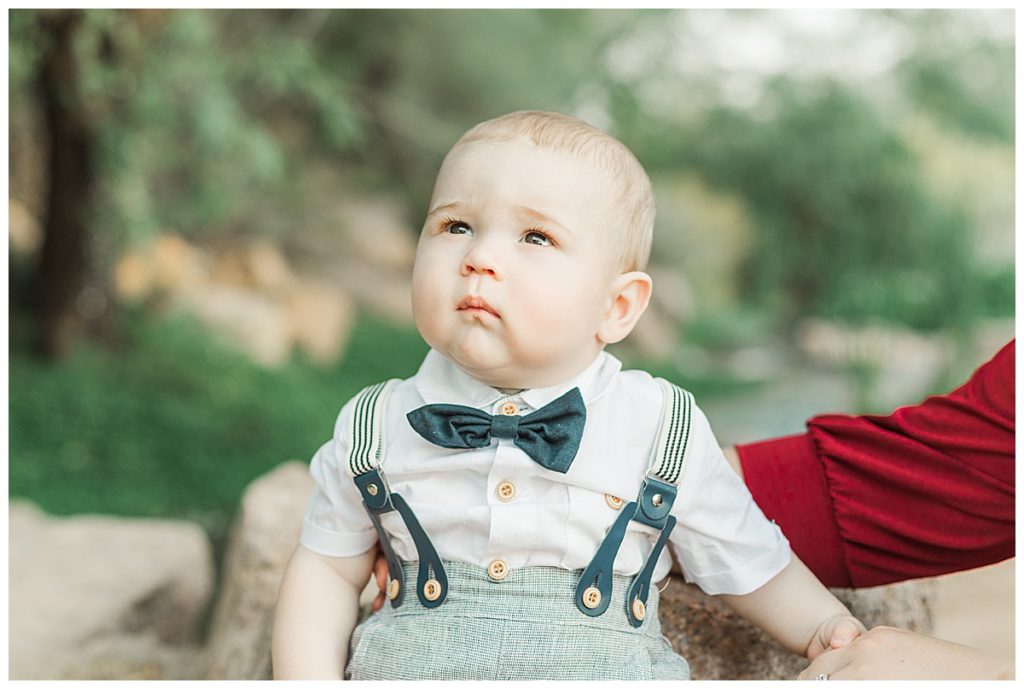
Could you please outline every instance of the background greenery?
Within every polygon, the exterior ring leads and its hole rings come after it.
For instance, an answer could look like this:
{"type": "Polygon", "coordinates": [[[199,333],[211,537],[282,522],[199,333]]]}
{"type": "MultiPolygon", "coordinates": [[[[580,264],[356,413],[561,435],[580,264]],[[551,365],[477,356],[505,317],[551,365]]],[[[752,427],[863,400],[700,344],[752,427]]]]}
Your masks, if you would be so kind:
{"type": "MultiPolygon", "coordinates": [[[[965,342],[984,318],[1014,316],[1012,217],[1014,39],[1012,11],[868,11],[811,14],[813,40],[794,40],[794,14],[768,11],[454,10],[87,10],[70,40],[80,71],[80,110],[95,137],[95,186],[88,211],[89,283],[109,291],[111,268],[122,251],[169,227],[202,244],[262,235],[285,244],[297,234],[330,232],[336,220],[322,210],[340,193],[392,193],[411,229],[417,227],[440,158],[460,133],[478,121],[512,110],[535,108],[571,111],[609,130],[636,152],[659,189],[659,238],[700,231],[700,218],[686,214],[693,197],[672,198],[682,178],[698,180],[704,198],[727,198],[751,232],[733,271],[705,276],[698,256],[670,240],[656,245],[654,261],[693,278],[697,309],[682,327],[682,345],[717,351],[791,341],[797,325],[812,317],[850,325],[895,324],[965,342]]],[[[426,348],[410,326],[367,314],[359,321],[344,360],[327,369],[300,358],[269,371],[220,346],[190,319],[117,304],[60,360],[39,356],[33,344],[40,321],[33,314],[34,258],[11,255],[10,490],[56,513],[92,512],[193,517],[222,535],[246,483],[287,458],[307,459],[327,437],[340,404],[369,381],[412,374],[426,348]]],[[[42,216],[47,174],[19,163],[47,145],[39,123],[38,73],[51,41],[44,9],[10,12],[11,195],[42,216]]],[[[755,384],[725,372],[640,357],[626,349],[626,358],[689,386],[701,399],[747,392],[755,384]]],[[[963,375],[963,365],[935,383],[942,386],[963,375]]]]}

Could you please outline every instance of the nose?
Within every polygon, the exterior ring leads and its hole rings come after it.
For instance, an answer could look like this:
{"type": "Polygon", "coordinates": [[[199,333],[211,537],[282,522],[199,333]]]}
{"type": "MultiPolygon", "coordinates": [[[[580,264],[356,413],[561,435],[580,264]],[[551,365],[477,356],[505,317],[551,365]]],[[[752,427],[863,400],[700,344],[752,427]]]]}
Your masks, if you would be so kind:
{"type": "Polygon", "coordinates": [[[465,277],[475,274],[489,277],[497,281],[502,280],[502,272],[499,265],[497,248],[493,246],[488,242],[478,240],[473,242],[471,247],[467,251],[463,259],[460,274],[465,277]]]}

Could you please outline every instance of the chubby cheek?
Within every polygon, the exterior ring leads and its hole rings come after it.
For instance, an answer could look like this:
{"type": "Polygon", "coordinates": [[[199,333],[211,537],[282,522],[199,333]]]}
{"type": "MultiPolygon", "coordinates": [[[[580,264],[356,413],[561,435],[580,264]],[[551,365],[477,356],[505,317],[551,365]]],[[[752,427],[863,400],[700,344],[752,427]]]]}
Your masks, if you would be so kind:
{"type": "Polygon", "coordinates": [[[443,284],[436,276],[432,276],[429,271],[416,268],[413,275],[411,306],[415,325],[423,338],[432,346],[436,346],[445,329],[444,323],[446,312],[443,307],[445,302],[443,284]]]}
{"type": "Polygon", "coordinates": [[[521,344],[544,358],[553,351],[587,345],[593,342],[600,322],[600,300],[592,288],[571,284],[560,284],[556,282],[540,290],[532,290],[529,299],[516,299],[523,314],[522,323],[526,326],[517,334],[521,344]]]}

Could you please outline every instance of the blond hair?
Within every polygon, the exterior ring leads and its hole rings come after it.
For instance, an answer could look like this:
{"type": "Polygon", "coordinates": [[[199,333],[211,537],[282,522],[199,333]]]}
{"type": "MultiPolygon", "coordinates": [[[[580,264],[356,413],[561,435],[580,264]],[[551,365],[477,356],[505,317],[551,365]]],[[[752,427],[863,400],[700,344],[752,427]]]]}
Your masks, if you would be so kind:
{"type": "Polygon", "coordinates": [[[613,246],[621,256],[620,268],[625,271],[645,269],[650,254],[655,213],[654,199],[649,178],[634,154],[621,142],[599,129],[575,117],[555,112],[537,111],[517,111],[480,123],[465,133],[452,148],[448,155],[462,145],[482,141],[505,141],[525,137],[538,146],[575,155],[594,164],[606,173],[619,193],[612,199],[615,210],[608,224],[609,235],[613,241],[613,246]]]}

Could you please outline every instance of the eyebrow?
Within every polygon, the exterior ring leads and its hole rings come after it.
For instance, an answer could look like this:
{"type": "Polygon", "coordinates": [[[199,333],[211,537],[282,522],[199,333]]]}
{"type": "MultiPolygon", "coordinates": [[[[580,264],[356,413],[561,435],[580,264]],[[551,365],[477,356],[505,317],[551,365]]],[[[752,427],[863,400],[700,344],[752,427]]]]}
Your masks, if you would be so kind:
{"type": "Polygon", "coordinates": [[[429,218],[438,213],[443,211],[452,209],[458,205],[457,201],[450,203],[446,204],[436,207],[429,211],[426,217],[429,218]]]}
{"type": "Polygon", "coordinates": [[[534,209],[524,206],[517,206],[513,209],[520,214],[540,222],[552,225],[570,234],[573,234],[570,229],[556,220],[534,209]]]}

